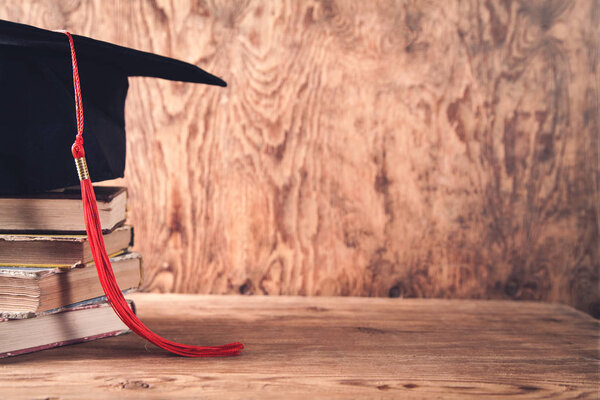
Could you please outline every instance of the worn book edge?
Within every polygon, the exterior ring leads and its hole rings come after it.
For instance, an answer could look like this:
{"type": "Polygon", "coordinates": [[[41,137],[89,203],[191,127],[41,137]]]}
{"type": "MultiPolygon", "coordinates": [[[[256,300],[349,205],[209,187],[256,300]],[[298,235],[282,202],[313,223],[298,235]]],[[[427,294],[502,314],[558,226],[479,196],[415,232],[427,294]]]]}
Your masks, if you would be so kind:
{"type": "MultiPolygon", "coordinates": [[[[0,224],[0,233],[19,233],[27,234],[31,232],[39,232],[61,234],[85,234],[83,214],[79,223],[73,221],[65,226],[59,227],[50,221],[57,216],[51,210],[74,206],[81,209],[81,191],[79,186],[71,188],[35,194],[19,195],[0,195],[0,209],[26,209],[35,211],[33,215],[42,215],[40,221],[35,221],[29,224],[8,217],[10,222],[0,224]],[[50,218],[47,222],[45,217],[50,218]]],[[[119,220],[114,219],[104,220],[103,233],[107,233],[124,224],[126,219],[128,192],[126,187],[116,186],[95,186],[98,209],[104,212],[111,212],[115,209],[120,210],[123,204],[125,208],[125,215],[119,220]]],[[[68,213],[69,218],[74,215],[72,213],[68,213]]],[[[4,222],[1,211],[0,219],[4,222]]]]}
{"type": "MultiPolygon", "coordinates": [[[[12,320],[17,320],[37,318],[47,315],[55,314],[60,312],[73,311],[81,309],[98,307],[107,302],[106,296],[100,296],[94,298],[49,310],[40,313],[30,312],[14,312],[0,311],[0,323],[12,320]]],[[[121,291],[125,295],[135,293],[139,288],[131,288],[121,291]]],[[[132,303],[131,299],[126,301],[132,303]]]]}
{"type": "MultiPolygon", "coordinates": [[[[87,336],[67,340],[54,342],[38,346],[9,351],[10,352],[0,353],[0,358],[15,356],[62,346],[86,342],[102,338],[118,336],[131,332],[130,329],[121,329],[93,335],[87,336]]],[[[71,306],[72,308],[61,310],[61,312],[70,312],[83,310],[92,308],[107,307],[111,307],[106,301],[90,304],[82,304],[93,300],[87,300],[89,301],[77,303],[71,306]]],[[[127,300],[127,301],[135,315],[136,311],[135,303],[131,300],[127,300]]],[[[10,323],[10,321],[4,320],[0,320],[0,323],[10,323]]],[[[45,312],[39,316],[43,316],[50,312],[45,312]]]]}
{"type": "MultiPolygon", "coordinates": [[[[9,242],[27,241],[32,242],[38,241],[45,242],[75,242],[84,245],[89,241],[85,234],[0,234],[0,241],[9,242]]],[[[65,268],[67,269],[84,266],[84,263],[80,261],[73,264],[56,264],[30,263],[0,262],[0,267],[21,267],[44,268],[65,268]]],[[[124,230],[128,230],[130,235],[129,242],[126,248],[121,249],[116,252],[108,255],[114,257],[127,251],[127,247],[133,246],[134,240],[134,230],[132,226],[128,225],[124,225],[116,228],[111,231],[103,235],[109,235],[124,230]]]]}
{"type": "Polygon", "coordinates": [[[125,329],[85,337],[63,341],[51,343],[39,346],[22,349],[4,353],[0,353],[0,359],[44,350],[59,347],[86,342],[109,337],[113,337],[122,335],[131,332],[129,329],[125,329]]]}
{"type": "MultiPolygon", "coordinates": [[[[65,266],[61,264],[21,264],[17,265],[10,263],[4,264],[0,262],[0,277],[14,277],[26,279],[38,279],[44,276],[57,273],[67,272],[74,269],[80,268],[95,267],[94,261],[90,261],[87,263],[80,263],[68,266],[65,266]]],[[[139,257],[141,263],[141,255],[136,252],[131,252],[126,249],[124,249],[109,255],[111,262],[119,261],[124,259],[137,258],[139,257]]]]}

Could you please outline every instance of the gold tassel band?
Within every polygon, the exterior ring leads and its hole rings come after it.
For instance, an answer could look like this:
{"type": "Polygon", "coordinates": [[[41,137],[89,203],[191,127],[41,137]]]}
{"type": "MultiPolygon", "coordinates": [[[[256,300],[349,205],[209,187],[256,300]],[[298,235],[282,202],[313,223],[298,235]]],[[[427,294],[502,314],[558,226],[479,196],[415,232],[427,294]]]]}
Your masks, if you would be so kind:
{"type": "Polygon", "coordinates": [[[75,162],[80,181],[86,179],[90,179],[90,177],[85,157],[80,157],[82,158],[75,158],[75,162]]]}

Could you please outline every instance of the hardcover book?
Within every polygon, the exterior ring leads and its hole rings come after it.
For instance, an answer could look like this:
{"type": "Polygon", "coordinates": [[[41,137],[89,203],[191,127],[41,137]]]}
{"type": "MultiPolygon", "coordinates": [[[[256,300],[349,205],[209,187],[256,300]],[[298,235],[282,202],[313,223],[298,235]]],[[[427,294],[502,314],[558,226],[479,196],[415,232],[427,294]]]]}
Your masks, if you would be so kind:
{"type": "MultiPolygon", "coordinates": [[[[35,234],[0,234],[0,265],[8,266],[50,267],[69,268],[85,264],[92,261],[92,255],[87,236],[83,235],[35,234]]],[[[103,235],[104,240],[108,254],[113,255],[120,253],[133,244],[133,229],[129,226],[121,226],[103,235]]]]}
{"type": "MultiPolygon", "coordinates": [[[[70,269],[47,268],[9,267],[0,267],[0,318],[27,318],[39,313],[55,309],[86,300],[105,295],[98,279],[96,268],[93,262],[82,267],[70,269]]],[[[142,282],[142,273],[141,256],[137,253],[126,253],[111,259],[113,270],[120,288],[125,291],[138,288],[142,282]]]]}
{"type": "MultiPolygon", "coordinates": [[[[75,304],[70,307],[40,314],[36,317],[16,320],[0,319],[0,358],[18,355],[61,346],[89,341],[101,338],[115,336],[127,333],[128,329],[113,311],[109,304],[102,299],[75,304]]],[[[133,302],[129,301],[130,307],[135,311],[133,302]]]]}
{"type": "MultiPolygon", "coordinates": [[[[85,229],[80,188],[75,189],[65,189],[33,195],[10,196],[8,195],[0,196],[0,232],[22,233],[27,232],[61,232],[84,233],[85,229]]],[[[100,221],[104,231],[110,231],[125,221],[126,215],[127,192],[124,187],[97,186],[95,190],[100,221]]]]}

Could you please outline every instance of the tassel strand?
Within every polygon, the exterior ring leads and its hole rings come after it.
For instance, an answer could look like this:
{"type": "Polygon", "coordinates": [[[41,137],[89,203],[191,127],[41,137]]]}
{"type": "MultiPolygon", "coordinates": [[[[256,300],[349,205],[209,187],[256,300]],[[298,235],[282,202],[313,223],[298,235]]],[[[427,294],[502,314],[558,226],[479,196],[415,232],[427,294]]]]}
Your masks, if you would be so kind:
{"type": "Polygon", "coordinates": [[[73,39],[69,32],[61,31],[67,35],[70,44],[73,73],[77,127],[77,134],[72,150],[80,180],[85,223],[88,239],[100,282],[109,303],[122,322],[138,335],[146,339],[157,346],[177,355],[192,357],[213,357],[238,355],[244,347],[243,343],[237,342],[219,346],[196,346],[177,343],[166,339],[156,334],[146,327],[137,317],[129,306],[117,283],[104,243],[95,194],[85,160],[85,152],[83,146],[83,108],[77,63],[73,39]]]}

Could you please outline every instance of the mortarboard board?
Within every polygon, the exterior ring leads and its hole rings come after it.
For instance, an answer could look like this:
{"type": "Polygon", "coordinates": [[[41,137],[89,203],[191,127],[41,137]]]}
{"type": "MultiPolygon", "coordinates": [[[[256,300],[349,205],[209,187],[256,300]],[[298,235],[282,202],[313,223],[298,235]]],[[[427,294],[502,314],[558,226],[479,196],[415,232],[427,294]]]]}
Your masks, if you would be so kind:
{"type": "Polygon", "coordinates": [[[176,354],[193,357],[204,357],[238,355],[244,346],[238,342],[220,346],[192,346],[169,341],[152,332],[141,322],[130,308],[117,283],[105,248],[91,176],[98,180],[110,179],[123,176],[125,161],[125,137],[124,108],[128,85],[128,76],[146,76],[223,86],[225,82],[193,65],[172,59],[70,34],[64,31],[60,33],[0,20],[0,122],[2,129],[0,136],[0,194],[19,194],[70,186],[80,181],[85,224],[88,240],[101,285],[112,308],[122,321],[133,331],[156,345],[176,354]],[[86,126],[85,130],[86,152],[83,147],[84,119],[84,103],[86,126]],[[77,167],[75,175],[71,153],[77,167]],[[86,157],[90,160],[90,172],[87,166],[86,157]]]}
{"type": "MultiPolygon", "coordinates": [[[[71,186],[79,183],[70,151],[76,126],[73,101],[73,81],[68,43],[63,33],[45,30],[26,25],[0,20],[0,194],[23,194],[71,186]]],[[[191,64],[158,55],[127,48],[73,34],[79,67],[86,124],[86,153],[91,175],[97,181],[123,177],[126,150],[124,110],[129,76],[144,76],[222,86],[227,86],[223,80],[191,64]]]]}

